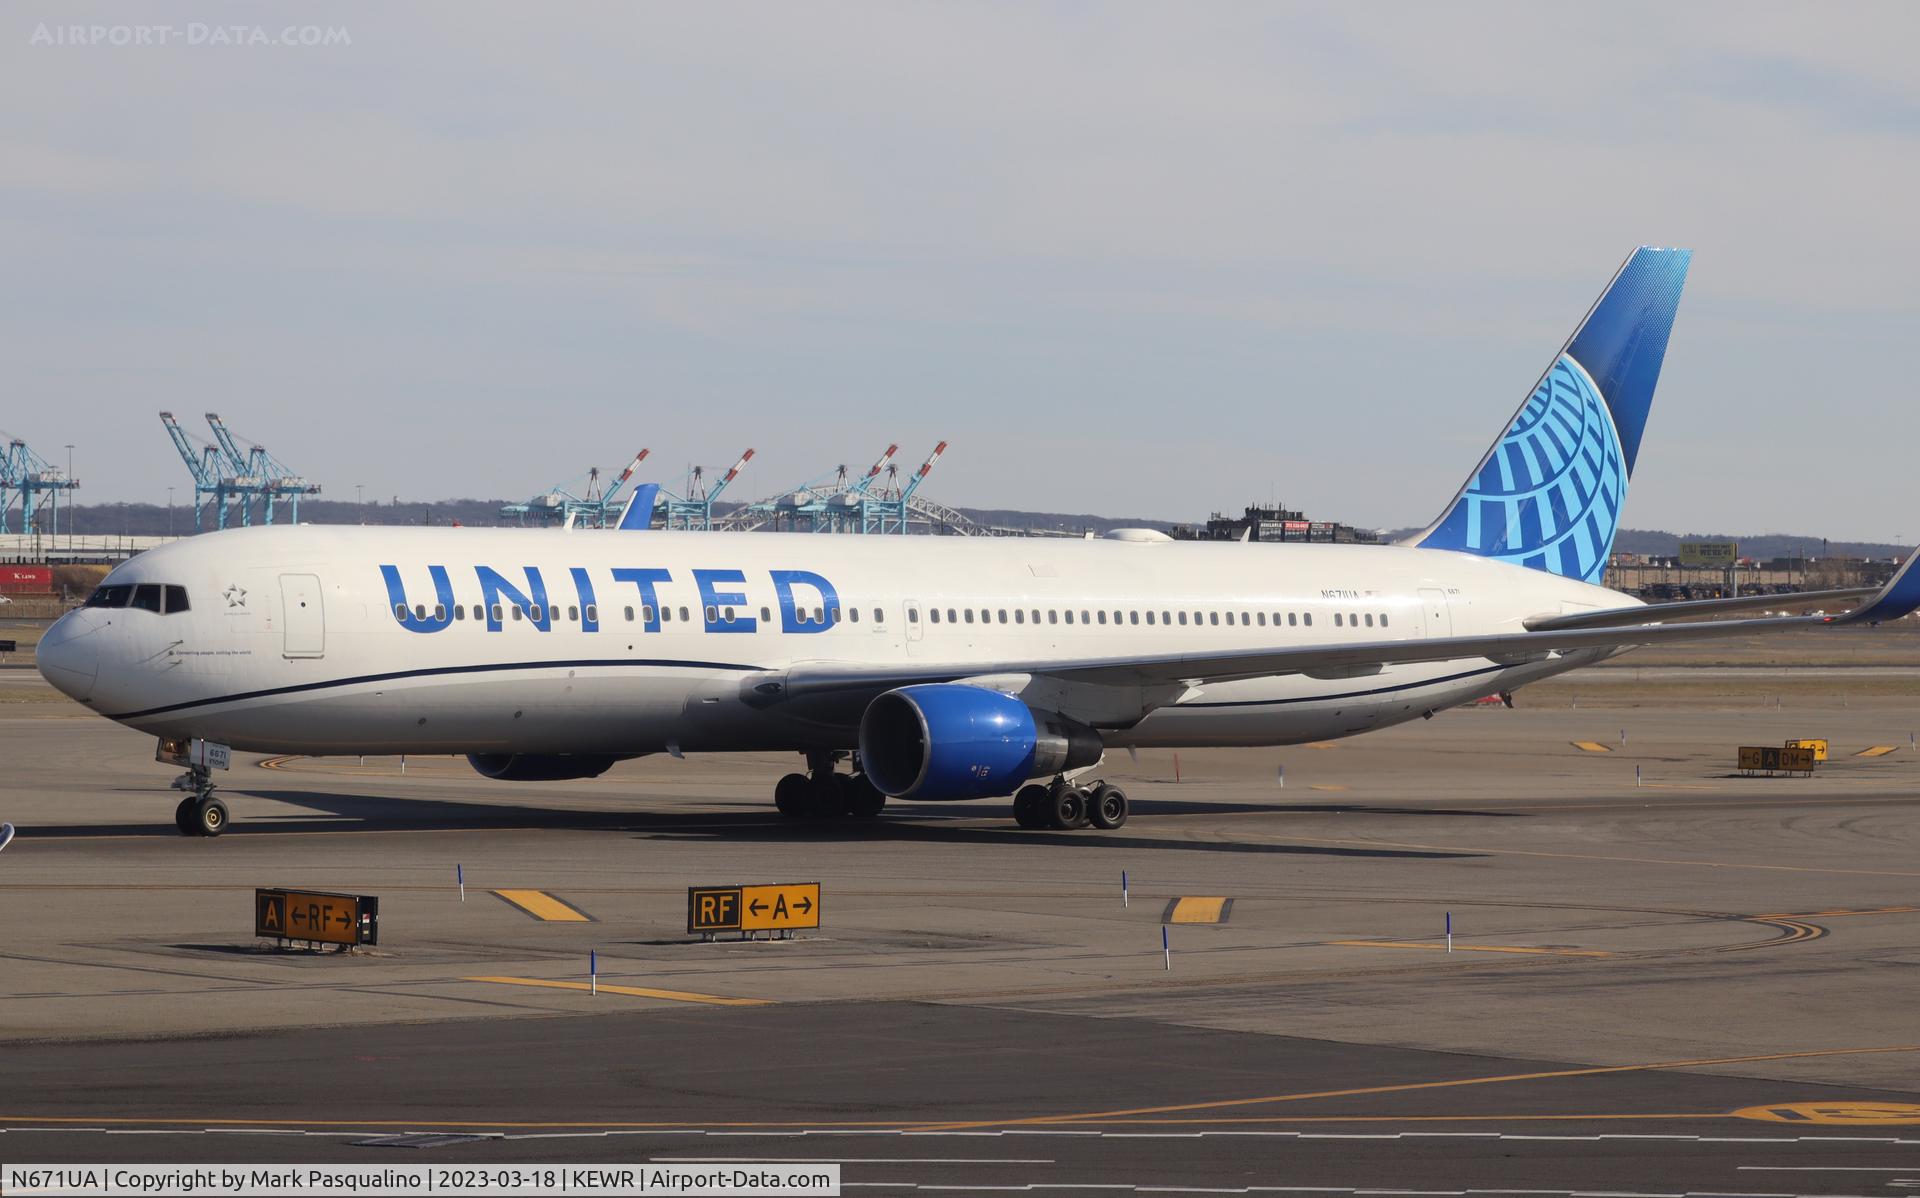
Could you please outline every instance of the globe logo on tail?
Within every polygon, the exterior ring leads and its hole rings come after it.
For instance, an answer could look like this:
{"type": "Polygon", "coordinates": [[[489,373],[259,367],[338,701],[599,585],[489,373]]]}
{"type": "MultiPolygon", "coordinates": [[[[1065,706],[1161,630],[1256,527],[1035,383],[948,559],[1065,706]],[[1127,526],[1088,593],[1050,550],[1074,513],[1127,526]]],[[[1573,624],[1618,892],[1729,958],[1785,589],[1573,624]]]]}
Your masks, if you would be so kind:
{"type": "Polygon", "coordinates": [[[1603,574],[1626,491],[1627,472],[1618,434],[1603,395],[1585,369],[1570,355],[1562,353],[1462,495],[1459,506],[1465,514],[1464,547],[1470,552],[1597,583],[1603,574]]]}

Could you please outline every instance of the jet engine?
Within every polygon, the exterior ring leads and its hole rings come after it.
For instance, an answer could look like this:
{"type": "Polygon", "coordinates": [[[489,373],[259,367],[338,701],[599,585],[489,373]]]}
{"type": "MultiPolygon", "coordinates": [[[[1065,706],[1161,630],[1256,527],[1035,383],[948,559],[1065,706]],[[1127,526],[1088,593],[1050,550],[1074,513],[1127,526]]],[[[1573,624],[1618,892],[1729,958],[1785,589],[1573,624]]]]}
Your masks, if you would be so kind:
{"type": "Polygon", "coordinates": [[[862,768],[873,785],[890,797],[936,801],[1006,796],[1030,779],[1046,777],[1099,762],[1105,748],[1097,731],[1057,714],[1037,712],[1018,699],[999,692],[962,683],[911,685],[884,693],[873,700],[863,713],[858,736],[862,768]]]}

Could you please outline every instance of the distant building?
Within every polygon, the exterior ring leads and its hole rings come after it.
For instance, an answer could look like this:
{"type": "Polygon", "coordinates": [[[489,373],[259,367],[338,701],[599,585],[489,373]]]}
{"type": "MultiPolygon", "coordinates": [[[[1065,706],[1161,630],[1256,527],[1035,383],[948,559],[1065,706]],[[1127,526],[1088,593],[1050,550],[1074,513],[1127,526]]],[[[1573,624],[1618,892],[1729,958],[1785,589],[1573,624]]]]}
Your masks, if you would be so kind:
{"type": "Polygon", "coordinates": [[[1175,525],[1169,532],[1175,539],[1196,540],[1239,541],[1245,536],[1248,541],[1309,543],[1378,544],[1377,532],[1332,522],[1309,521],[1303,512],[1279,507],[1248,506],[1241,517],[1229,517],[1215,511],[1203,526],[1175,525]]]}

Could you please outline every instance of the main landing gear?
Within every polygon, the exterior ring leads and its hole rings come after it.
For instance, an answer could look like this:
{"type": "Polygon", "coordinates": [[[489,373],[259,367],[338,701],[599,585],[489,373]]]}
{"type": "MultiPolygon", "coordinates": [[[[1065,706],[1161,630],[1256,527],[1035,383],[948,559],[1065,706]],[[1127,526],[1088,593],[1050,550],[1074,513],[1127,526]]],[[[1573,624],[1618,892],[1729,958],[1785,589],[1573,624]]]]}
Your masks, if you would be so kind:
{"type": "Polygon", "coordinates": [[[173,789],[190,792],[177,805],[175,815],[176,826],[182,835],[211,837],[222,835],[231,820],[226,805],[214,795],[209,770],[203,767],[193,767],[172,782],[173,789]]]}
{"type": "Polygon", "coordinates": [[[1129,801],[1122,790],[1104,782],[1096,782],[1084,788],[1061,778],[1048,785],[1028,784],[1014,796],[1013,814],[1020,827],[1027,829],[1074,830],[1090,826],[1104,830],[1117,829],[1125,824],[1129,816],[1129,801]]]}
{"type": "Polygon", "coordinates": [[[808,774],[793,773],[782,777],[775,787],[775,806],[782,815],[795,818],[821,819],[843,817],[870,818],[880,815],[888,797],[876,788],[859,769],[855,758],[855,772],[846,775],[835,771],[836,762],[853,755],[841,752],[808,752],[808,774]]]}

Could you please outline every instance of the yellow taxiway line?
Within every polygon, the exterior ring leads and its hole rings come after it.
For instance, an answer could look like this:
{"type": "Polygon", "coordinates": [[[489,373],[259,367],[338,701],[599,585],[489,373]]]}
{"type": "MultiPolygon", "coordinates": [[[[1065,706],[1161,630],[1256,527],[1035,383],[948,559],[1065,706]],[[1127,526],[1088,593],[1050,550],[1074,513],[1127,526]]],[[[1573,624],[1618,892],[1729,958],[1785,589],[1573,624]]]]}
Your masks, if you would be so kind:
{"type": "MultiPolygon", "coordinates": [[[[774,1005],[773,1000],[729,997],[687,992],[599,983],[597,990],[602,993],[711,1005],[732,1006],[774,1005]]],[[[589,982],[497,976],[466,977],[465,981],[560,989],[588,992],[594,989],[589,982]]]]}

